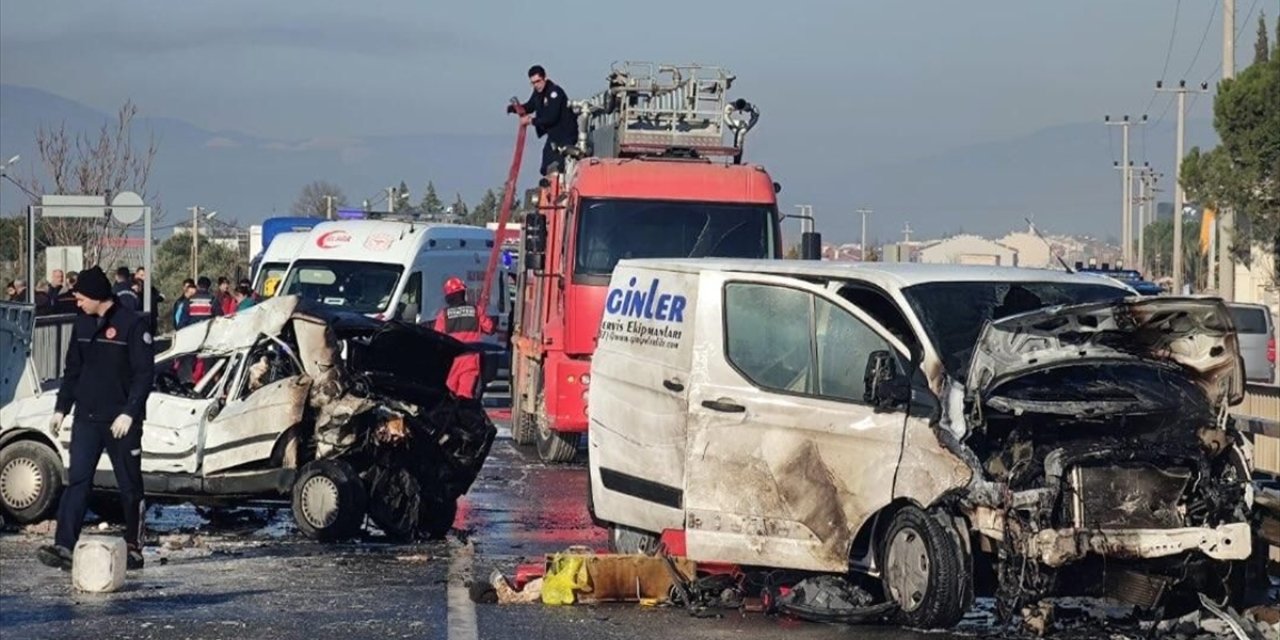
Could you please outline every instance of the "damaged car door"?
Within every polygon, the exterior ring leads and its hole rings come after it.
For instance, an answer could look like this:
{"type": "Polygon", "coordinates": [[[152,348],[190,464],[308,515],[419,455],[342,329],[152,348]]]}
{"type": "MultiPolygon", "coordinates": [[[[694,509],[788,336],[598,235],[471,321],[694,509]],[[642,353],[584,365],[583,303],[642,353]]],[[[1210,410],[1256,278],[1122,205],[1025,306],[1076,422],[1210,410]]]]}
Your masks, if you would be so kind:
{"type": "Polygon", "coordinates": [[[238,374],[228,386],[226,404],[205,426],[202,467],[205,476],[228,471],[250,464],[270,460],[277,442],[286,430],[302,421],[312,380],[301,372],[302,367],[286,349],[265,349],[275,346],[271,340],[264,340],[264,344],[250,352],[238,374]]]}
{"type": "Polygon", "coordinates": [[[689,401],[690,420],[686,484],[687,542],[690,556],[755,565],[842,572],[849,569],[849,552],[854,535],[869,518],[901,494],[928,505],[945,490],[965,485],[970,473],[961,461],[940,448],[928,425],[928,411],[908,410],[918,388],[908,351],[903,344],[861,310],[814,285],[799,280],[761,275],[723,275],[721,335],[704,339],[720,347],[708,357],[704,380],[696,380],[689,401]],[[922,473],[897,475],[896,471],[902,463],[924,468],[922,473]]]}

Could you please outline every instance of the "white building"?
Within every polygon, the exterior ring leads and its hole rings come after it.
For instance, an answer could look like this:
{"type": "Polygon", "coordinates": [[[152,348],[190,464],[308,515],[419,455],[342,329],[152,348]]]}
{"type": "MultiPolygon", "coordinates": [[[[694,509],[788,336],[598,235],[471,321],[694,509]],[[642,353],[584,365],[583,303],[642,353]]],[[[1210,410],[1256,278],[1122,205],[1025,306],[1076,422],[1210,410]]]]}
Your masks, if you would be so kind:
{"type": "Polygon", "coordinates": [[[971,234],[964,234],[933,242],[922,247],[918,253],[918,261],[922,263],[941,264],[973,264],[999,266],[1019,266],[1018,250],[1007,245],[971,234]]]}

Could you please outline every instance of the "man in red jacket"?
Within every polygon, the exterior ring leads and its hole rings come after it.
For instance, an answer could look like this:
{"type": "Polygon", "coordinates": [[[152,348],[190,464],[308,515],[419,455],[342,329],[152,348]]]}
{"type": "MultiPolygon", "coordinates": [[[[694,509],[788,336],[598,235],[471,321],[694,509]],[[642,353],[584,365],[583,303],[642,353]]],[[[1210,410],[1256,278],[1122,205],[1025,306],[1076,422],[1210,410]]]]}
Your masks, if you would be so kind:
{"type": "MultiPolygon", "coordinates": [[[[465,284],[459,277],[450,277],[443,286],[447,305],[436,314],[433,329],[438,332],[445,333],[465,343],[479,342],[484,334],[492,334],[494,330],[494,323],[489,317],[481,315],[479,309],[466,301],[467,290],[465,284]]],[[[478,395],[481,366],[479,352],[459,355],[455,360],[449,373],[447,384],[453,393],[461,397],[474,398],[478,395]]]]}

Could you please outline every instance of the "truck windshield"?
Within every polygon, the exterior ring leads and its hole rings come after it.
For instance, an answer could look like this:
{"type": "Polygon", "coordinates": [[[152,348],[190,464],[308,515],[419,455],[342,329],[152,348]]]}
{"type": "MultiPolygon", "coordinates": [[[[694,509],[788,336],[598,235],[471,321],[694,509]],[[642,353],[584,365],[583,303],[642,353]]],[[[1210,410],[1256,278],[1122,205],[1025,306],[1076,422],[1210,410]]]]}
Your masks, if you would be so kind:
{"type": "Polygon", "coordinates": [[[353,261],[319,260],[296,260],[278,294],[283,295],[297,295],[304,298],[358,313],[369,314],[387,311],[404,267],[394,264],[353,261]]]}
{"type": "Polygon", "coordinates": [[[264,298],[272,297],[276,292],[280,283],[279,281],[285,274],[289,266],[289,262],[269,262],[260,265],[255,287],[255,293],[264,298]],[[274,280],[273,291],[267,292],[268,285],[274,280]]]}
{"type": "Polygon", "coordinates": [[[584,199],[581,204],[577,231],[574,282],[605,283],[619,259],[675,257],[769,258],[773,253],[774,208],[765,204],[688,202],[640,200],[602,200],[584,199]]]}
{"type": "Polygon", "coordinates": [[[903,289],[903,294],[921,322],[948,375],[963,382],[966,378],[972,353],[982,327],[988,321],[1056,305],[1071,305],[1120,299],[1129,295],[1125,289],[1103,284],[1036,282],[938,282],[915,285],[903,289]]]}

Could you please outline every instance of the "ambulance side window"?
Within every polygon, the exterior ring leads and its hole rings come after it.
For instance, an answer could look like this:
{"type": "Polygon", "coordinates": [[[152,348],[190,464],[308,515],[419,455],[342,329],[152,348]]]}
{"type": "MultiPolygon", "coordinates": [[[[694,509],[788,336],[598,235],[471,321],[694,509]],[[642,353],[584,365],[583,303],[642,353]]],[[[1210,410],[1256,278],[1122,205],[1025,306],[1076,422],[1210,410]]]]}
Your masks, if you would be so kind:
{"type": "Polygon", "coordinates": [[[730,283],[725,286],[725,351],[730,364],[749,381],[763,388],[792,393],[812,394],[814,389],[812,317],[813,297],[807,292],[783,287],[745,283],[730,283]]]}
{"type": "Polygon", "coordinates": [[[408,322],[415,322],[417,318],[422,312],[421,306],[422,300],[423,278],[421,270],[411,274],[403,292],[400,297],[398,309],[398,319],[408,322]]]}

